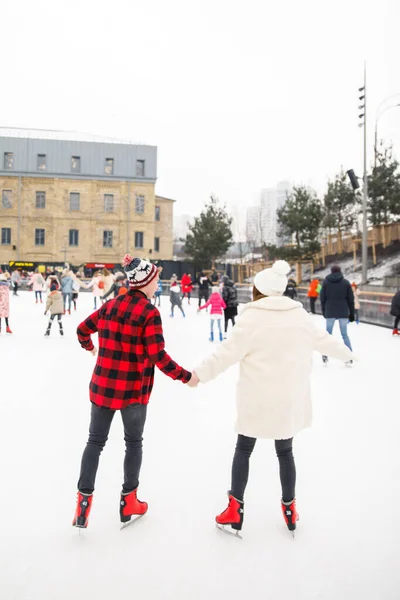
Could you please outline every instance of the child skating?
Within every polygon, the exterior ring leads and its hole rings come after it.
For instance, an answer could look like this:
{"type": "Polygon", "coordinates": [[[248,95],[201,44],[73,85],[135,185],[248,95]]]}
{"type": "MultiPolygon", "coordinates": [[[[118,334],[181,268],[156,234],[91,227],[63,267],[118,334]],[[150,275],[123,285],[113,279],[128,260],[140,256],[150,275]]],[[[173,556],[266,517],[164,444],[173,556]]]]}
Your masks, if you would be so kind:
{"type": "Polygon", "coordinates": [[[49,337],[52,325],[56,317],[58,321],[60,335],[63,336],[64,335],[62,323],[62,316],[64,312],[64,305],[63,296],[61,292],[57,287],[57,282],[52,282],[50,289],[50,293],[47,298],[46,305],[46,309],[44,313],[46,315],[50,309],[50,317],[47,328],[45,333],[45,337],[49,337]]]}
{"type": "Polygon", "coordinates": [[[157,308],[150,302],[157,288],[158,272],[156,266],[144,260],[127,255],[123,260],[129,284],[129,291],[106,303],[79,325],[77,332],[79,341],[83,349],[95,356],[97,352],[90,337],[98,331],[99,352],[90,385],[91,417],[89,438],[82,458],[80,475],[78,483],[78,496],[73,526],[86,528],[91,509],[100,454],[104,448],[115,412],[120,411],[123,423],[126,448],[124,464],[124,479],[119,505],[120,519],[123,524],[128,523],[133,516],[137,518],[147,513],[148,505],[137,498],[142,457],[142,440],[147,408],[154,380],[154,366],[158,367],[165,375],[192,386],[191,373],[175,363],[165,350],[161,317],[157,308]]]}
{"type": "Polygon", "coordinates": [[[219,292],[219,288],[217,286],[213,286],[212,290],[212,294],[210,298],[205,305],[201,306],[198,310],[206,309],[211,305],[210,318],[210,325],[211,329],[210,334],[210,342],[214,342],[214,323],[217,322],[219,333],[219,338],[221,342],[223,341],[222,324],[222,318],[224,314],[224,309],[226,309],[226,305],[224,301],[219,292]]]}
{"type": "Polygon", "coordinates": [[[7,334],[13,334],[9,326],[9,308],[10,304],[9,300],[10,290],[10,285],[7,277],[3,272],[0,275],[0,332],[1,334],[2,319],[5,319],[6,331],[7,334]]]}
{"type": "Polygon", "coordinates": [[[244,495],[248,479],[250,457],[258,438],[274,439],[279,463],[282,492],[281,507],[286,525],[291,532],[295,531],[298,518],[295,496],[296,470],[292,449],[293,438],[302,430],[310,426],[312,421],[310,382],[314,350],[344,361],[352,359],[353,355],[349,348],[312,322],[312,317],[303,309],[301,304],[283,295],[287,285],[287,274],[291,271],[286,261],[278,261],[272,267],[257,274],[254,281],[253,302],[246,305],[229,338],[219,345],[213,354],[204,360],[193,372],[193,384],[209,382],[235,363],[240,362],[240,370],[236,402],[237,410],[236,431],[238,435],[232,468],[231,486],[228,493],[229,501],[227,509],[215,518],[217,525],[231,527],[235,533],[241,531],[244,514],[244,495]]]}
{"type": "Polygon", "coordinates": [[[170,293],[171,312],[170,317],[174,319],[174,310],[176,305],[180,310],[183,316],[184,317],[185,317],[185,313],[182,307],[182,303],[181,296],[180,297],[181,290],[179,284],[175,281],[171,282],[170,293]]]}

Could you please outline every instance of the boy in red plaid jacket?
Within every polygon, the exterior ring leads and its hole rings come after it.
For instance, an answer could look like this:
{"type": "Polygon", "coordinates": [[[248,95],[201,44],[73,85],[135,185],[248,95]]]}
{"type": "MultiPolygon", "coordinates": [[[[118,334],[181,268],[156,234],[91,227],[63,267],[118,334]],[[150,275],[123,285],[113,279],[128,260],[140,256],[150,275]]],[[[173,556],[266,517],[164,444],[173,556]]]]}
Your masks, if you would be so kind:
{"type": "Polygon", "coordinates": [[[88,441],[82,459],[80,477],[78,483],[78,499],[73,526],[86,528],[91,508],[100,453],[104,448],[115,412],[120,409],[123,422],[126,447],[124,466],[124,480],[120,504],[120,517],[122,524],[130,521],[132,516],[141,516],[147,512],[148,504],[137,499],[137,493],[142,456],[142,438],[146,417],[146,411],[153,385],[155,364],[166,376],[195,386],[197,378],[174,362],[165,351],[162,324],[159,311],[150,301],[158,287],[158,271],[156,266],[146,261],[126,255],[124,265],[130,288],[128,292],[108,302],[79,325],[77,331],[79,342],[84,349],[95,355],[97,351],[91,339],[91,334],[98,332],[99,350],[97,361],[90,384],[91,418],[88,441]]]}

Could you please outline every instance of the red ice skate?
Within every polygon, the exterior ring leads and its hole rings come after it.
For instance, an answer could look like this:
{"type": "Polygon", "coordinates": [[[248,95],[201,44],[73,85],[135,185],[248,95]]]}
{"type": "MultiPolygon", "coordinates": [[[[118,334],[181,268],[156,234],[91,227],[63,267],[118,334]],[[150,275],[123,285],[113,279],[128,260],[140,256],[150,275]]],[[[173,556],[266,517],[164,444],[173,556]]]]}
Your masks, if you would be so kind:
{"type": "Polygon", "coordinates": [[[78,494],[76,510],[72,525],[79,528],[87,528],[90,513],[93,499],[93,494],[85,494],[78,491],[78,494]]]}
{"type": "Polygon", "coordinates": [[[242,528],[243,521],[244,515],[244,503],[238,500],[228,492],[229,503],[227,509],[220,514],[216,518],[217,527],[222,530],[226,533],[232,533],[229,529],[225,529],[225,526],[229,526],[235,531],[234,535],[239,536],[239,532],[242,528]]]}
{"type": "Polygon", "coordinates": [[[137,488],[131,492],[127,493],[122,492],[120,502],[120,519],[123,524],[133,523],[141,517],[147,512],[148,508],[148,504],[144,502],[137,499],[137,488]],[[137,517],[132,521],[131,521],[131,517],[137,517]]]}
{"type": "Polygon", "coordinates": [[[6,326],[6,333],[11,334],[12,334],[12,332],[9,326],[6,326]]]}
{"type": "Polygon", "coordinates": [[[284,518],[289,531],[293,532],[293,536],[296,529],[297,522],[299,519],[299,515],[297,511],[296,504],[296,499],[294,499],[290,502],[285,502],[281,501],[281,505],[284,518]]]}
{"type": "Polygon", "coordinates": [[[392,335],[395,336],[399,336],[400,334],[398,330],[399,329],[394,329],[392,335]]]}

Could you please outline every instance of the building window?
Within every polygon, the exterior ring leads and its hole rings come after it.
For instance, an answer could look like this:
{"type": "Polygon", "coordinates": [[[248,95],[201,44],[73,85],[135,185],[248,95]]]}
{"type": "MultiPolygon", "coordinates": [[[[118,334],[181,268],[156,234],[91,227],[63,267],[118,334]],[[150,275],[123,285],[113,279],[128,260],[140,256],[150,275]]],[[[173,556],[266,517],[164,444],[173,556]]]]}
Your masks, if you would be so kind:
{"type": "Polygon", "coordinates": [[[160,250],[160,239],[159,237],[155,237],[154,240],[154,250],[155,252],[159,252],[160,250]]]}
{"type": "Polygon", "coordinates": [[[69,246],[78,246],[79,244],[79,230],[74,229],[70,229],[72,230],[69,230],[69,246]]]}
{"type": "Polygon", "coordinates": [[[161,207],[159,206],[155,206],[155,221],[160,221],[161,209],[161,207]]]}
{"type": "Polygon", "coordinates": [[[105,194],[104,197],[104,212],[113,212],[114,210],[114,195],[110,194],[105,194]]]}
{"type": "Polygon", "coordinates": [[[1,231],[1,244],[4,245],[10,245],[11,243],[11,228],[2,228],[1,231]]]}
{"type": "Polygon", "coordinates": [[[71,159],[71,172],[80,173],[81,169],[81,160],[80,156],[72,156],[71,159]]]}
{"type": "Polygon", "coordinates": [[[13,208],[12,207],[12,190],[2,190],[2,208],[7,209],[13,208]]]}
{"type": "Polygon", "coordinates": [[[145,160],[137,160],[136,163],[136,177],[144,177],[145,175],[145,160]]]}
{"type": "Polygon", "coordinates": [[[37,157],[37,170],[42,171],[46,171],[47,167],[46,162],[46,155],[44,154],[38,154],[37,157]]]}
{"type": "Polygon", "coordinates": [[[44,192],[36,192],[36,208],[38,209],[42,209],[46,208],[46,193],[44,192]]]}
{"type": "Polygon", "coordinates": [[[113,231],[109,230],[105,230],[104,232],[103,230],[103,247],[112,248],[113,244],[113,231]]]}
{"type": "Polygon", "coordinates": [[[4,155],[4,169],[7,170],[12,170],[14,165],[14,154],[9,152],[5,152],[4,155]]]}
{"type": "Polygon", "coordinates": [[[70,193],[70,211],[79,211],[80,209],[80,193],[72,192],[74,193],[70,193]]]}
{"type": "Polygon", "coordinates": [[[45,229],[35,229],[35,245],[38,246],[44,246],[45,244],[45,229]]]}
{"type": "Polygon", "coordinates": [[[105,161],[105,174],[110,175],[112,175],[114,172],[114,159],[112,158],[106,158],[105,161]]]}
{"type": "Polygon", "coordinates": [[[138,214],[143,214],[145,211],[145,197],[142,195],[136,195],[136,197],[135,212],[138,214]]]}
{"type": "Polygon", "coordinates": [[[144,246],[144,233],[142,232],[135,232],[135,248],[138,249],[142,249],[144,246]]]}

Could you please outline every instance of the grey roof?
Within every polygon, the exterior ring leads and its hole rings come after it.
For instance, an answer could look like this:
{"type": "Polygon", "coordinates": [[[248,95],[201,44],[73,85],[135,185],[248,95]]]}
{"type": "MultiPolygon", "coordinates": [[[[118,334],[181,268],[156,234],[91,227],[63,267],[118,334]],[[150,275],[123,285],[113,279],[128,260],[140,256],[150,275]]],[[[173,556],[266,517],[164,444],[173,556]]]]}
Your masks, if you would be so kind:
{"type": "Polygon", "coordinates": [[[124,140],[87,133],[81,132],[61,130],[50,130],[30,128],[4,127],[0,126],[0,137],[21,138],[52,140],[102,143],[113,144],[148,145],[128,140],[124,140]]]}

